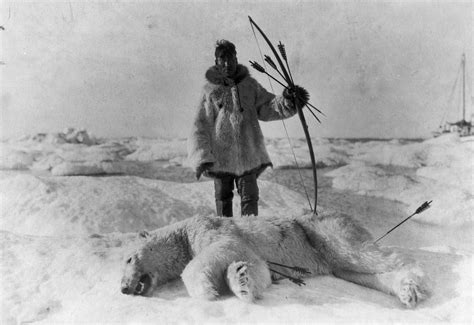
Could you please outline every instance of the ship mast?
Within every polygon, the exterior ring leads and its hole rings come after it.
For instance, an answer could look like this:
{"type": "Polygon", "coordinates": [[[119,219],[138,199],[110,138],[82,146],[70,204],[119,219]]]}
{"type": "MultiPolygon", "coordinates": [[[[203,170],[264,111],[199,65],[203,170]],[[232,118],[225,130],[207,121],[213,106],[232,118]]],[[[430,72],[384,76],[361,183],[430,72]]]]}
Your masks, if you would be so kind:
{"type": "Polygon", "coordinates": [[[463,77],[463,89],[462,87],[463,95],[463,121],[465,121],[465,54],[463,53],[462,59],[463,77]]]}

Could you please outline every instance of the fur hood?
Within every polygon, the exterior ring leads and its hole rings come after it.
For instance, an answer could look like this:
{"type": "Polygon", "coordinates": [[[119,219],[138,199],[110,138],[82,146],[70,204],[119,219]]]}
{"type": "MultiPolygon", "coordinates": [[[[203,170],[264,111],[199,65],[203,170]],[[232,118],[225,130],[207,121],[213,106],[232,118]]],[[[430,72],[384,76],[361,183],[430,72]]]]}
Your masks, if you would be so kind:
{"type": "Polygon", "coordinates": [[[238,64],[236,74],[233,78],[230,78],[225,75],[215,66],[210,67],[206,72],[205,76],[206,80],[215,85],[232,86],[238,84],[242,81],[247,77],[250,76],[248,69],[244,65],[238,64]]]}

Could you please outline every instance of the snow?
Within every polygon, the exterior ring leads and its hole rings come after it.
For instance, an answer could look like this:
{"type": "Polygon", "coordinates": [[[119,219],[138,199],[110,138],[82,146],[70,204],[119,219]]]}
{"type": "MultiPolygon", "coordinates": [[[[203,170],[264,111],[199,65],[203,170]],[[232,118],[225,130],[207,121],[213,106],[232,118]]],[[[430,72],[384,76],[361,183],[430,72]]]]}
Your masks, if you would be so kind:
{"type": "Polygon", "coordinates": [[[369,144],[365,147],[357,149],[350,164],[328,173],[327,175],[333,177],[333,187],[340,189],[349,190],[360,194],[383,197],[393,200],[401,201],[407,205],[407,213],[414,212],[422,202],[433,200],[432,208],[415,218],[421,221],[442,225],[453,225],[472,224],[472,211],[474,211],[473,163],[474,151],[474,141],[467,141],[463,142],[455,135],[448,135],[422,142],[405,145],[393,144],[383,145],[383,143],[369,144]],[[393,165],[413,168],[404,174],[400,174],[393,170],[393,165]]]}
{"type": "MultiPolygon", "coordinates": [[[[412,255],[425,267],[432,284],[432,296],[415,310],[404,309],[394,297],[329,276],[307,279],[305,287],[299,287],[287,281],[272,286],[256,304],[248,305],[231,296],[212,302],[189,298],[180,280],[170,283],[156,290],[151,297],[126,296],[119,292],[123,261],[140,241],[136,233],[144,229],[154,229],[195,215],[212,214],[214,210],[213,183],[206,179],[197,182],[192,179],[181,182],[156,179],[158,173],[183,173],[186,162],[186,144],[184,139],[97,139],[83,130],[69,129],[61,133],[28,136],[0,143],[0,197],[1,201],[0,236],[1,253],[0,272],[0,324],[39,323],[258,323],[338,322],[357,323],[472,323],[473,261],[472,253],[473,165],[474,141],[462,141],[456,136],[450,135],[423,141],[353,141],[338,139],[314,139],[314,146],[319,166],[330,167],[319,171],[332,179],[332,191],[339,191],[349,196],[365,195],[364,205],[379,198],[402,202],[404,216],[410,214],[424,201],[433,200],[432,207],[403,225],[408,229],[425,232],[423,236],[404,237],[402,242],[389,243],[412,255]],[[439,239],[450,235],[449,247],[439,239]],[[429,232],[440,235],[431,238],[429,232]]],[[[263,180],[260,184],[260,215],[301,215],[307,210],[307,198],[285,186],[263,180]]],[[[284,169],[296,165],[286,139],[267,139],[267,146],[275,167],[284,169]]],[[[291,139],[300,168],[310,165],[306,145],[303,139],[291,139]]],[[[378,225],[368,224],[369,230],[379,232],[381,221],[387,229],[399,221],[382,215],[378,225]]],[[[342,203],[327,208],[338,210],[348,209],[342,203]]],[[[239,201],[234,199],[234,211],[239,211],[239,201]]]]}
{"type": "MultiPolygon", "coordinates": [[[[197,215],[208,215],[214,213],[214,197],[212,181],[185,184],[148,179],[132,176],[90,177],[81,176],[75,177],[47,177],[27,175],[23,174],[5,178],[0,180],[0,193],[3,201],[0,229],[22,234],[47,236],[78,235],[85,236],[96,233],[127,232],[158,228],[197,215]]],[[[271,215],[278,213],[290,216],[302,215],[307,203],[304,197],[282,186],[263,181],[260,185],[261,194],[260,209],[262,214],[271,215]],[[284,203],[289,201],[294,203],[289,207],[284,203]]],[[[238,200],[234,200],[234,210],[239,211],[238,200]]]]}

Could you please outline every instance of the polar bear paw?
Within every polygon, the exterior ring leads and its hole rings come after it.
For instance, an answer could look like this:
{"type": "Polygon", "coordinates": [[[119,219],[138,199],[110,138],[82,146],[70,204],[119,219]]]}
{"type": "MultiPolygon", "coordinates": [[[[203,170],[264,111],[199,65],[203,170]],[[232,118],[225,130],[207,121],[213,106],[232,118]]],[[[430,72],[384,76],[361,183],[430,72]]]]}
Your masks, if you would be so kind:
{"type": "Polygon", "coordinates": [[[249,264],[246,262],[241,261],[237,262],[234,262],[230,264],[227,270],[227,280],[230,290],[239,298],[243,300],[248,302],[252,302],[256,299],[255,288],[253,281],[249,274],[249,264]]]}
{"type": "Polygon", "coordinates": [[[400,290],[398,296],[400,300],[405,306],[409,308],[413,308],[422,300],[426,298],[426,295],[421,288],[415,281],[415,280],[410,278],[408,279],[404,279],[401,284],[400,290]]]}

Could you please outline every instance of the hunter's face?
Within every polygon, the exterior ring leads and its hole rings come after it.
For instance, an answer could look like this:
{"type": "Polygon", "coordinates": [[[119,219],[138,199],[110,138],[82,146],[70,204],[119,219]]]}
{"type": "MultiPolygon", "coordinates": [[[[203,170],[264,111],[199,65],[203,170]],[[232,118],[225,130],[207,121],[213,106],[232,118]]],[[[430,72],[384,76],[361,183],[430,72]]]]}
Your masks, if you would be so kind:
{"type": "Polygon", "coordinates": [[[218,53],[216,56],[216,62],[215,60],[216,66],[217,68],[228,77],[231,77],[235,75],[237,68],[237,58],[235,54],[223,53],[218,53]]]}

